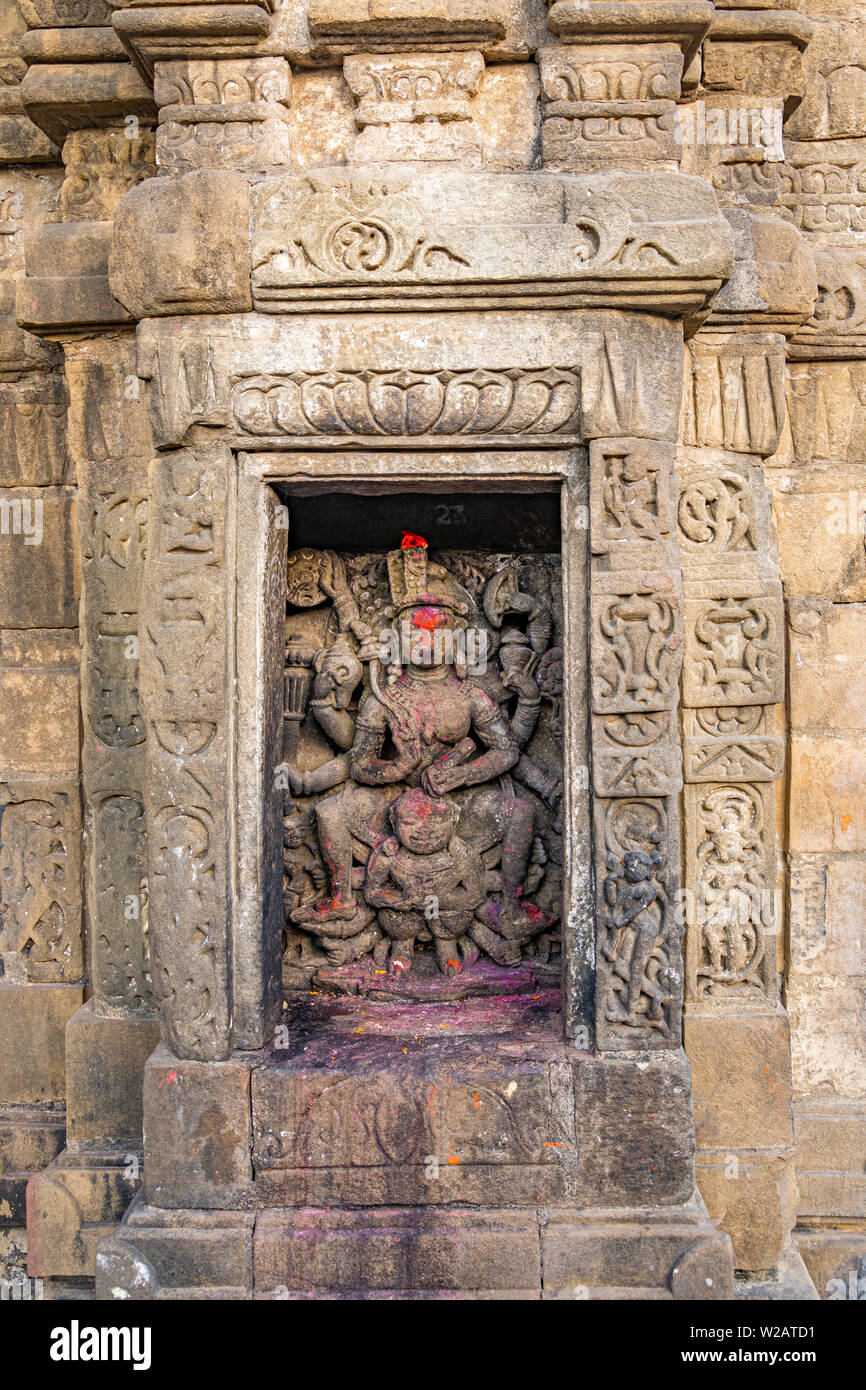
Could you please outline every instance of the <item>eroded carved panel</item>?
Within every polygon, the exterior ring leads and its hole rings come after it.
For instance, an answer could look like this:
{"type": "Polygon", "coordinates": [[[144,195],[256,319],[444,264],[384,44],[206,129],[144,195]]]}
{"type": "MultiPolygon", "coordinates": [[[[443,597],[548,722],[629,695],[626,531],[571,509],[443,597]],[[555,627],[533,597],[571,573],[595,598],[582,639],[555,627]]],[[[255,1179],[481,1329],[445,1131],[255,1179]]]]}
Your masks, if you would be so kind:
{"type": "Polygon", "coordinates": [[[228,380],[210,338],[196,336],[181,341],[161,335],[151,344],[145,343],[139,353],[138,371],[142,378],[152,380],[150,412],[154,443],[159,447],[182,444],[189,427],[195,423],[222,424],[228,421],[228,380]]]}
{"type": "Polygon", "coordinates": [[[674,44],[635,45],[613,44],[563,45],[540,50],[539,59],[544,102],[543,145],[544,164],[556,169],[603,168],[606,161],[620,165],[677,158],[678,148],[675,121],[683,63],[682,53],[674,44]]]}
{"type": "Polygon", "coordinates": [[[724,562],[730,558],[754,557],[757,553],[755,502],[747,476],[723,467],[706,467],[696,476],[694,470],[681,471],[678,508],[680,553],[685,567],[699,568],[724,562]]]}
{"type": "Polygon", "coordinates": [[[60,213],[63,221],[103,221],[111,219],[122,197],[135,185],[155,173],[153,134],[137,125],[118,130],[91,130],[71,131],[65,139],[62,152],[65,176],[60,192],[60,213]]]}
{"type": "Polygon", "coordinates": [[[682,784],[681,759],[675,713],[668,711],[629,713],[593,717],[592,731],[594,789],[598,796],[658,796],[676,792],[682,784]]]}
{"type": "Polygon", "coordinates": [[[155,144],[161,170],[176,174],[202,167],[256,168],[288,163],[291,157],[288,109],[292,76],[288,62],[282,57],[253,57],[245,59],[198,59],[157,63],[155,67],[154,97],[161,110],[155,144]]]}
{"type": "Polygon", "coordinates": [[[481,136],[473,124],[473,100],[478,94],[484,73],[484,60],[480,52],[463,53],[402,54],[398,56],[362,54],[344,60],[343,74],[358,104],[354,119],[359,132],[350,149],[349,159],[372,162],[403,159],[481,161],[481,136]]]}
{"type": "Polygon", "coordinates": [[[774,712],[772,706],[752,705],[709,707],[683,710],[684,732],[683,751],[686,780],[692,782],[773,781],[782,774],[784,762],[784,740],[774,734],[774,712]]]}
{"type": "Polygon", "coordinates": [[[95,933],[91,942],[92,970],[101,1006],[108,1009],[145,1007],[151,999],[150,965],[146,929],[147,903],[146,890],[146,841],[144,807],[141,797],[119,793],[102,799],[92,812],[92,831],[97,851],[94,858],[95,933]]]}
{"type": "Polygon", "coordinates": [[[67,451],[67,415],[68,393],[62,377],[52,374],[32,374],[10,385],[0,385],[0,485],[10,487],[18,485],[41,486],[59,485],[68,481],[67,451]]]}
{"type": "Polygon", "coordinates": [[[794,460],[799,463],[827,460],[843,463],[861,463],[866,461],[866,363],[858,361],[822,363],[819,371],[809,360],[790,364],[788,371],[788,411],[794,460]]]}
{"type": "Polygon", "coordinates": [[[54,783],[0,786],[0,953],[5,981],[47,983],[79,980],[84,972],[81,926],[81,821],[79,795],[75,786],[59,790],[54,783]]]}
{"type": "Polygon", "coordinates": [[[230,1047],[229,1028],[226,861],[226,659],[228,645],[225,552],[227,505],[227,461],[224,454],[202,459],[186,452],[167,455],[151,464],[148,551],[141,626],[141,698],[148,731],[148,762],[145,780],[148,842],[149,920],[153,983],[169,1045],[178,1056],[213,1059],[226,1056],[230,1047]]]}
{"type": "Polygon", "coordinates": [[[777,450],[785,420],[785,360],[784,343],[779,337],[766,342],[758,335],[742,335],[736,338],[716,341],[699,337],[689,343],[682,438],[684,443],[768,456],[777,450]]]}
{"type": "Polygon", "coordinates": [[[739,195],[752,202],[777,207],[780,213],[803,233],[821,243],[840,237],[848,237],[866,230],[866,165],[862,157],[862,148],[856,140],[799,145],[786,141],[786,161],[782,164],[759,164],[735,160],[718,167],[711,181],[723,202],[739,195]]]}
{"type": "Polygon", "coordinates": [[[646,440],[621,439],[604,441],[594,440],[590,446],[591,545],[594,553],[604,553],[636,544],[664,542],[672,531],[673,447],[646,440]]]}

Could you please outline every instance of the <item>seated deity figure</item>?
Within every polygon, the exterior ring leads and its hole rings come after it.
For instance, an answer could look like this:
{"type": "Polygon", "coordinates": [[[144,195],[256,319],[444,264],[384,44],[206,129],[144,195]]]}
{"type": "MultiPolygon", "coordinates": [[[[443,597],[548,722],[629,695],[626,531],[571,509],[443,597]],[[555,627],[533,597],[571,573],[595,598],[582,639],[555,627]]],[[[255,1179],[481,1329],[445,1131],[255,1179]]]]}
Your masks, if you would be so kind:
{"type": "MultiPolygon", "coordinates": [[[[343,753],[309,774],[289,768],[294,790],[307,795],[340,786],[334,795],[323,797],[316,806],[318,839],[328,880],[327,894],[321,901],[300,905],[291,912],[292,921],[316,934],[332,938],[356,935],[358,913],[366,905],[355,896],[364,874],[353,874],[353,858],[362,862],[391,834],[390,810],[409,788],[420,788],[430,799],[453,798],[460,816],[457,834],[478,853],[501,844],[501,901],[491,937],[522,939],[544,929],[553,919],[522,899],[533,844],[535,812],[533,805],[497,782],[520,759],[520,745],[502,708],[467,673],[458,656],[459,644],[450,640],[464,627],[472,606],[469,595],[446,569],[429,561],[425,545],[389,552],[387,563],[395,626],[407,635],[399,677],[389,685],[376,658],[370,661],[370,681],[355,718],[338,695],[329,665],[322,663],[311,708],[322,729],[343,753]]],[[[503,945],[504,957],[513,957],[513,949],[503,945]]],[[[349,678],[357,686],[356,671],[349,678]]]]}
{"type": "MultiPolygon", "coordinates": [[[[485,899],[485,871],[482,858],[453,834],[461,812],[456,802],[430,798],[418,788],[405,792],[391,808],[390,819],[396,833],[376,846],[368,860],[364,893],[367,902],[378,909],[378,923],[391,939],[389,967],[393,975],[412,968],[415,938],[428,930],[434,939],[437,962],[443,975],[457,975],[465,962],[474,963],[480,954],[467,935],[473,925],[473,913],[485,899]]],[[[384,961],[388,947],[384,942],[374,953],[384,961]]]]}

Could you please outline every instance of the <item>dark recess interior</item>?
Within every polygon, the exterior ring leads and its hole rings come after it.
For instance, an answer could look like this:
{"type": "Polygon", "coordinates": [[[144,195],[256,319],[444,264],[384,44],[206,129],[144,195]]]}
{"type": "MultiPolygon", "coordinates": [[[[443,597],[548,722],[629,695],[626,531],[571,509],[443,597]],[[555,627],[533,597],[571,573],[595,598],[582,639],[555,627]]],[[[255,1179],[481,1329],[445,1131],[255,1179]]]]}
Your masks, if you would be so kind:
{"type": "Polygon", "coordinates": [[[285,499],[289,509],[289,549],[338,547],[342,551],[357,552],[388,550],[399,546],[404,532],[422,535],[431,549],[500,552],[559,552],[561,544],[559,492],[553,490],[517,493],[392,493],[360,494],[337,492],[301,496],[288,492],[285,499]]]}

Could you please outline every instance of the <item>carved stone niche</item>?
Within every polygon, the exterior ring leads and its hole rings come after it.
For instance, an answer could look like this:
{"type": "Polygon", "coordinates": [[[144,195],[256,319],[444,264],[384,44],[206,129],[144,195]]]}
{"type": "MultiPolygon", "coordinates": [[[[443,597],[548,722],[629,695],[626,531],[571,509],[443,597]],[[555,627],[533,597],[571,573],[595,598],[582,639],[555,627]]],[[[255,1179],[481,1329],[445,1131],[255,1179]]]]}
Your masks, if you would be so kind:
{"type": "Polygon", "coordinates": [[[283,729],[285,950],[283,977],[294,993],[310,989],[426,1001],[558,989],[561,970],[563,649],[559,502],[554,492],[298,498],[289,502],[293,545],[288,561],[283,729]]]}
{"type": "MultiPolygon", "coordinates": [[[[586,525],[572,525],[564,574],[561,511],[560,491],[586,490],[585,464],[579,450],[531,453],[472,454],[481,476],[455,477],[461,454],[244,455],[238,500],[272,512],[269,559],[238,583],[240,592],[266,594],[257,617],[239,612],[238,645],[266,630],[258,676],[239,660],[241,705],[252,702],[249,720],[241,715],[240,804],[249,805],[246,771],[254,766],[261,841],[240,840],[241,887],[261,879],[257,860],[270,866],[259,910],[271,963],[254,967],[260,977],[273,972],[275,942],[282,956],[282,982],[293,1011],[324,1010],[310,1025],[326,1029],[333,1007],[357,1009],[357,999],[421,1008],[463,1000],[471,1011],[492,997],[515,1028],[525,1026],[528,1007],[551,1040],[561,1034],[563,939],[574,916],[590,910],[563,858],[567,816],[587,845],[589,801],[584,695],[565,696],[563,646],[567,609],[584,621],[580,577],[585,567],[586,525]]],[[[588,1017],[573,991],[568,992],[569,1031],[588,1040],[588,1017]]],[[[582,654],[568,675],[577,690],[586,675],[582,654]]],[[[235,985],[236,1029],[244,1027],[245,1003],[235,985]]],[[[240,939],[235,979],[247,978],[240,939]]],[[[266,1025],[258,996],[259,1034],[266,1025]]]]}
{"type": "MultiPolygon", "coordinates": [[[[639,374],[619,358],[623,314],[509,313],[507,340],[495,316],[381,315],[349,355],[339,321],[258,317],[256,339],[218,315],[193,328],[164,319],[139,328],[139,370],[149,373],[153,419],[164,451],[151,463],[147,557],[140,626],[140,700],[147,731],[149,946],[164,1041],[145,1069],[145,1190],[97,1260],[99,1289],[127,1288],[147,1270],[147,1296],[173,1297],[200,1285],[204,1239],[226,1232],[221,1286],[258,1294],[470,1292],[532,1297],[577,1286],[651,1289],[676,1297],[726,1297],[731,1254],[695,1196],[689,1072],[682,1048],[676,796],[680,781],[676,704],[683,624],[676,556],[672,460],[678,393],[657,387],[634,412],[639,374]],[[369,1268],[362,1257],[386,1224],[396,1259],[369,1268]],[[187,1252],[176,1265],[165,1243],[181,1229],[187,1252]],[[556,1211],[539,1248],[537,1205],[556,1211]],[[591,506],[592,487],[607,488],[604,507],[591,506]],[[593,661],[609,684],[592,692],[593,661]],[[443,1276],[442,1248],[460,1255],[443,1276]],[[213,1114],[222,1115],[214,1163],[213,1114]]],[[[682,361],[679,327],[632,314],[659,382],[682,361]]]]}

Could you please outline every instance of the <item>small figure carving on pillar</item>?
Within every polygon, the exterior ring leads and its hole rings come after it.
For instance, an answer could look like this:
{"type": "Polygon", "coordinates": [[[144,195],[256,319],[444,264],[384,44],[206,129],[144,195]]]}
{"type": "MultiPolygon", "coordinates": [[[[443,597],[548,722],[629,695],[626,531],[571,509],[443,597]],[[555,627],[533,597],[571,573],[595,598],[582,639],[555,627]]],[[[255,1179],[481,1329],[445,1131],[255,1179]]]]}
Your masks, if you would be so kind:
{"type": "Polygon", "coordinates": [[[618,1021],[639,1026],[654,1021],[661,1023],[666,995],[651,976],[648,968],[661,935],[661,905],[669,906],[665,890],[657,878],[658,871],[664,864],[664,856],[657,851],[628,850],[620,864],[614,856],[608,855],[609,872],[604,883],[604,897],[610,909],[605,921],[607,939],[601,949],[621,982],[618,992],[626,998],[618,1021]]]}

